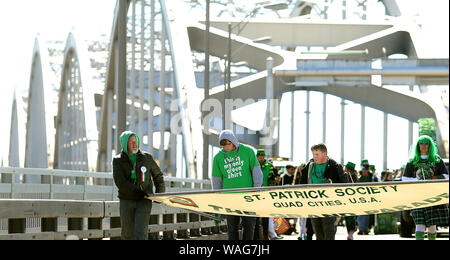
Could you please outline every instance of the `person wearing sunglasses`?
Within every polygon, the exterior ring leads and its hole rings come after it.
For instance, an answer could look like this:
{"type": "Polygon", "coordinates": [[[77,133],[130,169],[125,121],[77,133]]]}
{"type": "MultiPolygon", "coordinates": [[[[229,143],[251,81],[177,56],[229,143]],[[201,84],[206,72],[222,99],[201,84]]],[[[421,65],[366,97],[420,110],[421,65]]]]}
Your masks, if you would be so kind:
{"type": "MultiPolygon", "coordinates": [[[[437,148],[433,139],[427,135],[419,136],[419,139],[415,147],[414,154],[407,164],[403,174],[402,181],[420,181],[436,179],[448,179],[448,172],[442,160],[438,155],[437,148]]],[[[428,240],[435,240],[437,236],[437,226],[443,225],[448,227],[449,219],[449,209],[447,204],[430,207],[411,210],[411,215],[416,226],[415,236],[416,240],[424,240],[425,232],[426,228],[428,228],[428,240]]]]}

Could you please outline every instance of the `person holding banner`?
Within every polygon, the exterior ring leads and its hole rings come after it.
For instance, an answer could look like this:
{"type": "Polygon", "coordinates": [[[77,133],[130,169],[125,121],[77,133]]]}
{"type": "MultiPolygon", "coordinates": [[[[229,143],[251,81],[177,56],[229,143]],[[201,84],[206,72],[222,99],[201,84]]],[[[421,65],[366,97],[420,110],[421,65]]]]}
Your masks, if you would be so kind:
{"type": "Polygon", "coordinates": [[[114,181],[118,189],[118,195],[120,202],[121,240],[148,240],[148,227],[152,205],[152,201],[145,198],[153,193],[153,186],[156,186],[156,193],[161,193],[165,192],[165,186],[162,172],[150,154],[139,149],[139,140],[138,135],[130,131],[125,131],[120,136],[120,141],[123,151],[113,158],[113,175],[114,181]]]}
{"type": "MultiPolygon", "coordinates": [[[[327,152],[327,148],[324,142],[311,146],[313,157],[302,170],[301,184],[313,184],[336,183],[347,183],[347,178],[343,171],[343,167],[334,160],[328,157],[327,152]]],[[[327,217],[323,218],[315,218],[311,219],[314,232],[317,240],[334,240],[336,231],[336,217],[327,217]]]]}
{"type": "MultiPolygon", "coordinates": [[[[216,154],[213,161],[212,174],[212,185],[214,190],[221,189],[249,188],[250,187],[261,187],[263,183],[263,176],[260,165],[257,159],[254,151],[252,147],[239,143],[233,132],[229,130],[223,130],[219,136],[219,143],[222,148],[222,150],[216,154]]],[[[243,240],[251,240],[253,239],[256,220],[255,217],[246,217],[227,215],[228,240],[239,240],[239,224],[242,219],[243,233],[243,240]]]]}
{"type": "MultiPolygon", "coordinates": [[[[439,179],[448,179],[448,172],[442,160],[437,153],[437,148],[432,138],[426,135],[419,137],[414,150],[414,154],[407,164],[404,171],[402,179],[404,181],[413,181],[439,179]]],[[[448,226],[449,222],[449,209],[447,204],[446,204],[436,206],[411,210],[411,215],[416,226],[415,236],[416,240],[424,240],[425,232],[426,228],[428,228],[428,240],[436,240],[437,234],[437,226],[441,225],[448,226]]]]}

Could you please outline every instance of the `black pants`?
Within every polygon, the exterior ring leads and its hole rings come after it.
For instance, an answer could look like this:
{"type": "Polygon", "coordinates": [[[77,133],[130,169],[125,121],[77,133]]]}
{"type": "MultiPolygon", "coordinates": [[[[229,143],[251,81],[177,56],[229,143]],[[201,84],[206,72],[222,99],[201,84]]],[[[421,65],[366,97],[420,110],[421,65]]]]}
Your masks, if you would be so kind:
{"type": "Polygon", "coordinates": [[[336,217],[328,217],[324,218],[315,218],[311,219],[311,221],[313,228],[317,240],[335,240],[336,226],[335,228],[336,217]]]}
{"type": "Polygon", "coordinates": [[[256,218],[256,222],[254,232],[254,240],[267,240],[268,236],[268,230],[269,218],[256,218]]]}
{"type": "Polygon", "coordinates": [[[357,217],[355,216],[348,216],[343,219],[345,219],[345,223],[346,227],[348,233],[354,232],[356,231],[356,227],[357,217]]]}
{"type": "Polygon", "coordinates": [[[307,233],[306,231],[307,235],[307,240],[313,240],[314,231],[312,226],[311,219],[312,218],[308,218],[306,223],[307,233]]]}
{"type": "Polygon", "coordinates": [[[120,210],[121,232],[121,240],[148,240],[148,228],[150,216],[152,205],[152,201],[145,199],[141,200],[120,200],[120,210]]]}
{"type": "Polygon", "coordinates": [[[239,216],[227,215],[227,226],[228,240],[239,240],[239,224],[242,218],[243,238],[243,240],[252,240],[254,236],[254,234],[256,219],[255,217],[243,217],[239,216]]]}

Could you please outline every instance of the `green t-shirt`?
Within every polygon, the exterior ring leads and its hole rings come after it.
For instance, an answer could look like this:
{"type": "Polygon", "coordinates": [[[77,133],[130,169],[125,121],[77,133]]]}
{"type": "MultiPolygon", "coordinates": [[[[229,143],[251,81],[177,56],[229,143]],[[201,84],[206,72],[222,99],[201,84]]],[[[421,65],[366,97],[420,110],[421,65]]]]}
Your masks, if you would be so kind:
{"type": "Polygon", "coordinates": [[[327,162],[320,164],[313,163],[312,168],[310,173],[311,179],[312,184],[318,184],[327,183],[325,182],[324,181],[324,175],[327,164],[327,162]]]}
{"type": "Polygon", "coordinates": [[[238,149],[230,152],[226,152],[222,149],[219,153],[216,154],[214,158],[212,176],[222,178],[222,188],[225,189],[242,188],[253,187],[253,183],[252,172],[253,168],[259,165],[259,163],[256,158],[255,151],[251,147],[241,144],[240,144],[238,149]]]}

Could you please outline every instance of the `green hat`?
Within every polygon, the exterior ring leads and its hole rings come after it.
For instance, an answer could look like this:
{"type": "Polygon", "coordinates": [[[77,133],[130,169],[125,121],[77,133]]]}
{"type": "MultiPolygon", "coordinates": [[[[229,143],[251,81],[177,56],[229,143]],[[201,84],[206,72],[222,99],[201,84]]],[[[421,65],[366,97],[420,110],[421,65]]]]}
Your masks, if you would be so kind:
{"type": "Polygon", "coordinates": [[[355,165],[356,167],[355,163],[349,161],[345,166],[346,167],[349,169],[354,170],[355,170],[355,165]]]}
{"type": "Polygon", "coordinates": [[[375,165],[369,165],[369,169],[374,170],[375,170],[375,165]]]}
{"type": "Polygon", "coordinates": [[[259,156],[265,156],[265,150],[263,149],[258,149],[256,154],[257,158],[259,156]]]}
{"type": "Polygon", "coordinates": [[[368,159],[362,159],[361,161],[361,165],[366,164],[368,164],[368,159]]]}

